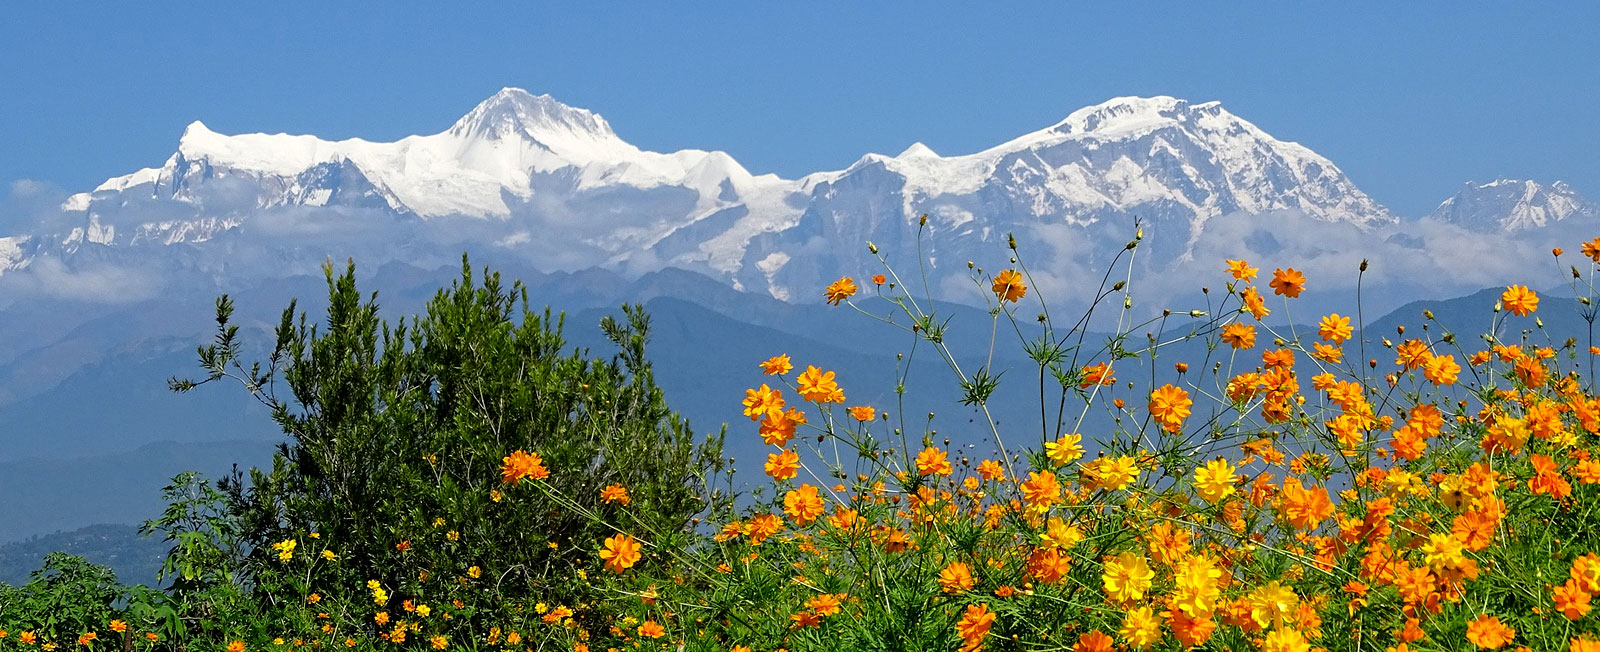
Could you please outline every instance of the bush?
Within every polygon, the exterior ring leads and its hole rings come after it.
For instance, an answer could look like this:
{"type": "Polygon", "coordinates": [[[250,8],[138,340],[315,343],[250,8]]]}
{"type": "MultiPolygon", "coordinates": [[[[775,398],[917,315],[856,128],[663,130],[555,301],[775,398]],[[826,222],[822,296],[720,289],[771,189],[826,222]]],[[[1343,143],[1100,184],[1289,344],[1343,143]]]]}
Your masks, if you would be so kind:
{"type": "MultiPolygon", "coordinates": [[[[284,311],[272,351],[265,362],[244,366],[227,296],[219,299],[217,341],[199,352],[208,376],[199,382],[173,381],[177,391],[231,377],[266,404],[291,440],[282,445],[274,469],[222,484],[238,537],[251,552],[241,577],[257,595],[290,604],[373,586],[395,595],[428,596],[452,621],[434,620],[442,632],[463,631],[489,619],[531,619],[535,601],[554,600],[575,604],[589,600],[590,587],[569,571],[589,561],[591,542],[611,533],[611,520],[668,545],[682,545],[694,514],[704,509],[709,478],[721,467],[721,435],[700,441],[666,405],[645,356],[649,319],[638,307],[624,306],[624,322],[607,317],[600,326],[621,351],[609,362],[594,361],[581,351],[565,351],[561,318],[532,313],[521,284],[504,287],[497,274],[486,273],[479,284],[464,258],[461,279],[429,301],[424,315],[390,324],[380,319],[375,295],[364,298],[356,289],[353,264],[337,277],[328,269],[329,303],[326,326],[311,326],[292,304],[284,311]],[[604,487],[627,486],[627,510],[601,499],[604,487]],[[511,460],[517,460],[542,483],[512,476],[511,460]]],[[[365,606],[327,617],[343,629],[369,623],[377,611],[404,612],[401,605],[361,598],[365,606]]]]}

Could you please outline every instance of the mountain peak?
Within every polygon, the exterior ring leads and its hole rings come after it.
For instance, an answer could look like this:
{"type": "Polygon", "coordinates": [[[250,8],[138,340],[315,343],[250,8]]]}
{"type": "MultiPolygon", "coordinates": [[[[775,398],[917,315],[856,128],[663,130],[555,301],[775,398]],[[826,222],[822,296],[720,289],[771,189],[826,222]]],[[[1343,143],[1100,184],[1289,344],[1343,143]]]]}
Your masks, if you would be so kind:
{"type": "Polygon", "coordinates": [[[919,141],[914,143],[908,147],[896,157],[900,159],[913,158],[939,158],[938,154],[925,144],[919,141]]]}
{"type": "Polygon", "coordinates": [[[1086,107],[1073,112],[1064,120],[1052,127],[1051,131],[1063,135],[1086,135],[1115,136],[1133,132],[1166,123],[1184,122],[1201,118],[1228,115],[1218,102],[1213,101],[1195,104],[1183,99],[1163,95],[1150,97],[1129,96],[1112,98],[1103,103],[1086,107]]]}
{"type": "Polygon", "coordinates": [[[567,137],[580,137],[597,140],[617,138],[609,125],[601,116],[588,110],[563,104],[547,94],[534,95],[520,88],[507,87],[484,100],[454,124],[448,131],[452,135],[496,140],[515,135],[537,140],[540,136],[557,135],[567,137]]]}
{"type": "Polygon", "coordinates": [[[1487,183],[1467,182],[1457,194],[1441,203],[1431,216],[1435,219],[1470,227],[1496,227],[1508,231],[1544,226],[1573,216],[1600,217],[1600,205],[1589,202],[1564,182],[1556,181],[1547,185],[1533,180],[1498,178],[1487,183]]]}

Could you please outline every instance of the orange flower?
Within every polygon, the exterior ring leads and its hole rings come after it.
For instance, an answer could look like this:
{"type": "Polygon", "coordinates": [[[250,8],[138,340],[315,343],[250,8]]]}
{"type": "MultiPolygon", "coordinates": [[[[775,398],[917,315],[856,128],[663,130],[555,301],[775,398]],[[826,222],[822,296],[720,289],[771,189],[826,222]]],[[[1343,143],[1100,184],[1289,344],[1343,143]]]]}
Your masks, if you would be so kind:
{"type": "Polygon", "coordinates": [[[841,403],[845,400],[844,395],[838,386],[833,371],[823,372],[815,366],[808,366],[797,379],[797,388],[802,398],[807,401],[818,402],[836,402],[841,403]]]}
{"type": "Polygon", "coordinates": [[[788,354],[781,354],[770,358],[759,364],[765,375],[785,375],[794,369],[788,354]]]}
{"type": "Polygon", "coordinates": [[[1293,268],[1283,269],[1275,269],[1273,279],[1268,285],[1273,288],[1275,294],[1281,295],[1291,298],[1296,298],[1303,292],[1306,280],[1302,273],[1293,268]]]}
{"type": "Polygon", "coordinates": [[[1453,355],[1432,355],[1424,364],[1424,374],[1426,378],[1435,384],[1441,386],[1453,385],[1457,382],[1461,367],[1456,361],[1453,355]]]}
{"type": "Polygon", "coordinates": [[[1349,318],[1333,313],[1322,318],[1319,322],[1319,338],[1330,341],[1336,344],[1340,344],[1349,339],[1354,334],[1349,318]]]}
{"type": "Polygon", "coordinates": [[[1255,326],[1234,322],[1223,327],[1220,338],[1235,349],[1247,349],[1254,346],[1256,337],[1255,326]]]}
{"type": "Polygon", "coordinates": [[[1003,480],[1005,476],[1003,468],[1000,463],[990,459],[986,459],[979,463],[977,470],[979,474],[986,480],[993,481],[1003,480]]]}
{"type": "Polygon", "coordinates": [[[744,407],[743,414],[753,421],[757,421],[771,414],[782,412],[785,406],[781,390],[773,389],[764,383],[759,388],[746,390],[746,396],[742,403],[744,407]]]}
{"type": "Polygon", "coordinates": [[[808,484],[804,484],[799,489],[786,492],[784,499],[784,512],[790,516],[798,525],[806,525],[813,521],[823,513],[824,509],[823,501],[818,492],[818,488],[808,484]]]}
{"type": "Polygon", "coordinates": [[[1042,511],[1060,500],[1061,494],[1061,486],[1054,472],[1030,472],[1029,479],[1020,484],[1024,499],[1032,508],[1042,511]]]}
{"type": "Polygon", "coordinates": [[[503,483],[516,484],[525,478],[540,480],[548,477],[549,471],[543,466],[541,457],[536,453],[529,453],[522,450],[518,450],[503,459],[503,483]]]}
{"type": "Polygon", "coordinates": [[[635,565],[642,557],[641,551],[643,546],[631,536],[624,534],[618,534],[604,540],[603,547],[599,554],[606,568],[619,574],[635,565]]]}
{"type": "Polygon", "coordinates": [[[848,409],[852,417],[861,422],[866,422],[874,420],[878,414],[872,406],[853,406],[848,409]]]}
{"type": "Polygon", "coordinates": [[[853,280],[849,277],[845,276],[831,284],[825,289],[824,296],[826,302],[832,305],[838,305],[839,302],[856,294],[857,288],[853,280]]]}
{"type": "Polygon", "coordinates": [[[762,514],[751,518],[748,522],[748,535],[752,545],[759,545],[766,539],[783,530],[785,526],[781,518],[773,514],[762,514]]]}
{"type": "Polygon", "coordinates": [[[1592,596],[1580,586],[1577,581],[1570,579],[1568,581],[1554,588],[1552,592],[1556,608],[1565,617],[1570,620],[1577,620],[1585,616],[1592,609],[1591,600],[1592,596]]]}
{"type": "Polygon", "coordinates": [[[795,627],[805,628],[818,626],[821,622],[822,616],[814,611],[806,610],[797,613],[791,614],[790,618],[795,627]]]}
{"type": "Polygon", "coordinates": [[[626,488],[619,484],[611,484],[601,490],[601,501],[608,503],[619,503],[625,506],[630,504],[631,498],[626,488]]]}
{"type": "Polygon", "coordinates": [[[1322,521],[1330,517],[1334,510],[1327,490],[1321,486],[1306,490],[1297,478],[1285,479],[1281,494],[1281,512],[1296,528],[1310,530],[1317,528],[1322,521]]]}
{"type": "Polygon", "coordinates": [[[1581,253],[1590,258],[1599,265],[1600,263],[1600,236],[1582,244],[1581,253]]]}
{"type": "Polygon", "coordinates": [[[1242,260],[1225,260],[1227,267],[1225,271],[1231,275],[1236,280],[1244,280],[1256,278],[1258,272],[1258,268],[1250,267],[1246,261],[1242,260]]]}
{"type": "Polygon", "coordinates": [[[798,476],[799,464],[799,455],[792,449],[785,449],[779,453],[770,454],[764,467],[766,473],[770,476],[779,481],[790,479],[798,476]]]}
{"type": "Polygon", "coordinates": [[[926,475],[950,476],[954,471],[946,453],[936,447],[928,447],[919,453],[915,461],[915,465],[919,473],[926,475]]]}
{"type": "Polygon", "coordinates": [[[1112,652],[1114,644],[1114,638],[1098,630],[1094,630],[1080,636],[1078,642],[1072,647],[1072,652],[1112,652]]]}
{"type": "Polygon", "coordinates": [[[665,635],[665,630],[663,626],[652,620],[645,620],[638,628],[638,634],[642,637],[654,639],[660,638],[665,635]]]}
{"type": "Polygon", "coordinates": [[[834,615],[841,611],[842,603],[845,594],[832,594],[827,593],[812,597],[806,600],[805,605],[807,608],[817,613],[819,616],[826,617],[834,615]]]}
{"type": "Polygon", "coordinates": [[[123,633],[127,631],[127,626],[125,622],[120,620],[112,620],[109,625],[109,629],[118,633],[123,633]]]}
{"type": "MultiPolygon", "coordinates": [[[[98,638],[97,633],[90,631],[79,636],[77,643],[81,646],[87,646],[93,643],[98,638]]],[[[243,649],[242,642],[238,651],[233,650],[232,645],[229,646],[229,652],[242,652],[243,649]]]]}
{"type": "Polygon", "coordinates": [[[963,562],[957,561],[944,568],[939,575],[938,582],[945,593],[957,593],[972,590],[975,585],[975,581],[967,564],[963,562]]]}
{"type": "Polygon", "coordinates": [[[873,283],[880,286],[884,284],[887,280],[885,276],[881,274],[873,275],[872,279],[873,283]]]}
{"type": "Polygon", "coordinates": [[[792,407],[781,413],[770,413],[764,417],[759,424],[758,431],[764,443],[781,447],[786,446],[789,440],[794,437],[797,426],[806,422],[805,418],[802,413],[792,407]]]}
{"type": "Polygon", "coordinates": [[[1241,294],[1241,298],[1244,304],[1244,310],[1248,312],[1258,321],[1271,313],[1270,309],[1266,308],[1262,297],[1256,287],[1252,286],[1246,288],[1241,294]]]}
{"type": "Polygon", "coordinates": [[[241,641],[236,640],[229,643],[226,647],[226,652],[244,652],[246,648],[245,644],[241,641]]]}
{"type": "Polygon", "coordinates": [[[1152,392],[1148,406],[1151,414],[1163,428],[1171,432],[1178,432],[1182,427],[1183,422],[1191,413],[1192,400],[1182,388],[1167,384],[1152,392]]]}
{"type": "Polygon", "coordinates": [[[992,290],[1000,301],[1017,302],[1026,295],[1027,287],[1020,273],[1015,270],[1009,269],[1001,272],[993,278],[992,290]]]}
{"type": "Polygon", "coordinates": [[[1527,316],[1537,309],[1539,299],[1535,292],[1522,285],[1508,286],[1501,296],[1501,302],[1509,311],[1518,316],[1527,316]]]}
{"type": "Polygon", "coordinates": [[[1467,639],[1478,647],[1484,649],[1497,649],[1506,645],[1515,637],[1515,630],[1501,622],[1498,618],[1484,614],[1469,622],[1467,630],[1467,639]]]}
{"type": "Polygon", "coordinates": [[[1115,382],[1113,371],[1109,364],[1105,362],[1101,362],[1082,367],[1083,379],[1080,383],[1080,388],[1088,388],[1096,385],[1109,386],[1115,382]]]}
{"type": "Polygon", "coordinates": [[[990,612],[986,604],[969,605],[955,627],[957,634],[964,642],[960,652],[976,652],[983,647],[983,640],[988,634],[996,617],[995,613],[990,612]]]}

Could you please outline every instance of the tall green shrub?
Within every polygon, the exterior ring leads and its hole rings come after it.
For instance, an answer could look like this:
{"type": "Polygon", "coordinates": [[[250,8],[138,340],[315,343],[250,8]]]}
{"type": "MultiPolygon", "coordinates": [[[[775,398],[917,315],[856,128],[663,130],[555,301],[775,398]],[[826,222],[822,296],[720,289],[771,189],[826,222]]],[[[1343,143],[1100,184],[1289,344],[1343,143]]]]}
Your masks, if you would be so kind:
{"type": "Polygon", "coordinates": [[[356,288],[353,263],[339,275],[326,266],[329,301],[325,323],[313,325],[293,302],[283,313],[272,351],[264,362],[244,364],[229,297],[218,299],[216,341],[198,352],[207,376],[198,381],[172,380],[175,391],[231,377],[266,405],[287,436],[273,469],[223,484],[252,555],[258,592],[289,596],[361,586],[372,579],[398,595],[448,595],[461,602],[515,610],[524,598],[584,600],[587,585],[570,570],[592,564],[595,546],[619,524],[667,543],[688,536],[692,517],[701,510],[709,477],[720,469],[722,434],[697,440],[686,423],[667,407],[644,353],[650,320],[639,307],[623,305],[623,320],[608,317],[599,325],[620,351],[606,361],[569,348],[562,336],[563,318],[531,311],[525,288],[487,271],[478,279],[464,257],[461,279],[437,293],[420,316],[391,323],[380,317],[376,293],[364,296],[356,288]],[[550,471],[547,483],[502,483],[502,459],[518,450],[538,453],[550,471]],[[601,501],[601,489],[612,483],[627,487],[632,501],[626,505],[601,501]],[[296,555],[311,557],[313,571],[286,573],[296,555]],[[297,546],[287,554],[271,545],[293,540],[297,546]]]}

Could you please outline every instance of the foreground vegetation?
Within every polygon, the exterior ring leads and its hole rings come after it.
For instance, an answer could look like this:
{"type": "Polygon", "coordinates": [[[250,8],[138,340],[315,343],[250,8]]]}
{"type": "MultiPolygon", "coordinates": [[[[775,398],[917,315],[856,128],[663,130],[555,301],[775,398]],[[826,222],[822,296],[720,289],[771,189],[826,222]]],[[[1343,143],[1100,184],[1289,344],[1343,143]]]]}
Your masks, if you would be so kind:
{"type": "MultiPolygon", "coordinates": [[[[129,589],[82,560],[55,555],[27,586],[0,589],[0,649],[296,650],[304,648],[545,650],[1075,650],[1600,650],[1600,514],[1600,401],[1593,384],[1594,345],[1544,340],[1537,294],[1522,285],[1506,288],[1484,334],[1447,332],[1428,316],[1421,332],[1368,333],[1348,315],[1317,316],[1315,330],[1263,322],[1275,310],[1284,321],[1310,282],[1292,267],[1264,273],[1245,261],[1228,261],[1220,290],[1203,292],[1204,306],[1136,321],[1131,270],[1142,239],[1136,236],[1117,257],[1085,313],[1065,320],[1039,298],[1014,240],[998,273],[970,263],[971,279],[991,302],[991,348],[1015,341],[1037,365],[1031,370],[963,367],[943,321],[873,245],[885,272],[870,279],[841,278],[824,296],[835,307],[868,293],[886,298],[893,312],[865,315],[905,329],[907,353],[940,358],[982,422],[988,458],[965,456],[934,428],[934,416],[857,402],[824,361],[754,360],[736,437],[758,437],[771,448],[758,483],[725,474],[721,435],[698,438],[665,405],[644,354],[649,319],[634,307],[601,325],[621,352],[607,362],[563,351],[560,320],[532,312],[519,288],[469,268],[416,319],[388,325],[356,290],[352,270],[329,275],[327,325],[314,327],[290,305],[266,361],[243,362],[228,300],[218,300],[218,341],[200,352],[206,376],[173,387],[234,381],[261,401],[291,437],[273,467],[213,483],[185,474],[167,488],[168,511],[145,527],[172,543],[165,590],[129,589]],[[986,406],[1002,380],[1038,388],[1037,415],[991,415],[986,406]],[[1204,342],[1199,359],[1173,359],[1177,342],[1204,342]],[[1088,339],[1089,323],[1115,323],[1111,338],[1088,339]]],[[[1579,305],[1592,320],[1600,238],[1571,273],[1579,305]]]]}

